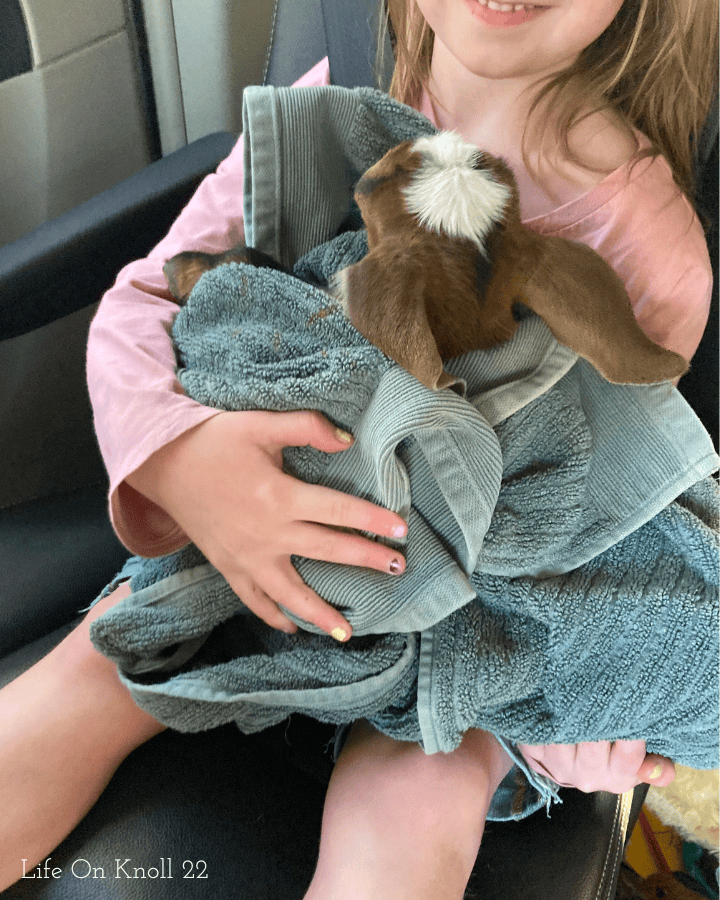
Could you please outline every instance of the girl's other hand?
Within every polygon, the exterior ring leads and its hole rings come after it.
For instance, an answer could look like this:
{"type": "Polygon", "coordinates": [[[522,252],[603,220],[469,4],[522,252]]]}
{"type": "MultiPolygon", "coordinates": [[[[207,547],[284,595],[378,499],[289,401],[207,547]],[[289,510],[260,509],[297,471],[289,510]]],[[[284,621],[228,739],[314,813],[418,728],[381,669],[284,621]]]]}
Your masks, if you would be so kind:
{"type": "Polygon", "coordinates": [[[223,575],[246,606],[271,626],[293,633],[298,627],[279,609],[279,604],[340,640],[348,639],[352,628],[342,615],[305,585],[290,561],[292,555],[369,568],[396,575],[404,572],[405,562],[400,554],[388,546],[339,529],[364,530],[383,537],[403,537],[407,527],[401,516],[364,500],[324,487],[307,484],[281,471],[283,447],[308,445],[327,452],[340,452],[351,447],[352,437],[336,428],[318,412],[222,412],[185,433],[151,456],[127,481],[167,512],[223,575]]]}
{"type": "Polygon", "coordinates": [[[519,749],[532,770],[539,774],[550,777],[558,785],[576,788],[584,792],[604,791],[619,794],[632,789],[640,783],[663,787],[669,785],[675,779],[675,767],[672,761],[662,756],[646,753],[645,741],[620,741],[612,742],[591,742],[568,745],[555,744],[534,746],[520,744],[519,749]]]}

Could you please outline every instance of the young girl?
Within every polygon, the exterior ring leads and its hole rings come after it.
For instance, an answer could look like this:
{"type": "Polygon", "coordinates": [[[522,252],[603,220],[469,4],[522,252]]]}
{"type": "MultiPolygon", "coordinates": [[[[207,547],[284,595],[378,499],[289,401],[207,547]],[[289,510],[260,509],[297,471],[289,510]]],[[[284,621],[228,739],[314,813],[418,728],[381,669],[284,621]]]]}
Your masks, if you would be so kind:
{"type": "MultiPolygon", "coordinates": [[[[712,96],[717,5],[703,0],[568,0],[522,5],[468,0],[390,0],[388,5],[397,47],[392,94],[511,164],[519,184],[523,218],[528,228],[585,242],[603,255],[624,279],[639,322],[654,340],[690,358],[697,347],[707,316],[712,278],[702,229],[680,187],[692,197],[692,149],[712,96]]],[[[169,234],[147,259],[127,267],[102,302],[89,337],[88,372],[99,440],[111,477],[110,509],[117,532],[132,551],[148,556],[169,553],[192,540],[219,569],[245,604],[270,625],[291,632],[296,629],[276,601],[341,641],[351,636],[348,622],[303,584],[290,562],[291,554],[377,569],[395,578],[402,575],[405,560],[387,546],[327,526],[403,536],[406,525],[398,516],[362,500],[296,481],[281,471],[282,447],[305,444],[340,453],[353,441],[315,413],[217,412],[187,399],[175,378],[175,358],[167,331],[178,308],[171,302],[161,265],[179,250],[221,251],[242,240],[242,150],[239,144],[215,175],[206,179],[169,234]]],[[[512,764],[492,734],[470,730],[455,753],[426,756],[417,745],[397,743],[358,722],[341,753],[328,791],[318,867],[306,898],[461,898],[475,859],[491,797],[512,764]]],[[[110,663],[94,651],[88,639],[88,623],[130,592],[126,583],[95,606],[83,623],[45,659],[0,693],[0,716],[6,724],[0,747],[0,793],[4,800],[0,889],[20,876],[19,859],[29,868],[51,851],[93,804],[123,758],[163,727],[133,704],[110,663]]],[[[643,781],[667,785],[674,775],[671,761],[646,755],[643,742],[521,748],[532,769],[585,790],[626,790],[643,781]]],[[[326,60],[303,79],[304,84],[327,84],[326,60]]]]}

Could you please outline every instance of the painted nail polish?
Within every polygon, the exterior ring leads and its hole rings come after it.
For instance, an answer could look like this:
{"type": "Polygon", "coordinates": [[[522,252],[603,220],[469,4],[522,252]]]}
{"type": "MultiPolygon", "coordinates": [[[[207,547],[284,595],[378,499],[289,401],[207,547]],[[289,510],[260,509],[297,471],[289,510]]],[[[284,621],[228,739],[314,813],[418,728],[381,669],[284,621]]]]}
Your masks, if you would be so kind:
{"type": "Polygon", "coordinates": [[[353,436],[349,433],[340,428],[336,428],[335,431],[337,438],[346,443],[351,443],[353,440],[353,436]]]}
{"type": "Polygon", "coordinates": [[[402,566],[400,560],[395,558],[390,561],[389,568],[390,573],[395,574],[400,574],[402,570],[402,566]]]}
{"type": "Polygon", "coordinates": [[[347,632],[343,628],[337,627],[331,631],[331,635],[334,639],[338,641],[343,642],[347,639],[347,632]]]}

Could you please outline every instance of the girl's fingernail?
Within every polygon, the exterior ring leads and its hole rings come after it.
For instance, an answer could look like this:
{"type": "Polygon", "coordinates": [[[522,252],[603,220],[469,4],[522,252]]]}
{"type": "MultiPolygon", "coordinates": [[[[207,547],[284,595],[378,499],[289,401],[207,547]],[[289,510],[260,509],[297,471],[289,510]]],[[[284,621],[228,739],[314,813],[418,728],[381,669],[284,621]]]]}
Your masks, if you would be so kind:
{"type": "Polygon", "coordinates": [[[392,536],[400,538],[405,536],[406,532],[406,525],[397,525],[392,530],[392,536]]]}
{"type": "Polygon", "coordinates": [[[389,564],[389,571],[393,574],[400,574],[402,570],[402,566],[400,560],[394,557],[389,564]]]}
{"type": "Polygon", "coordinates": [[[336,428],[335,432],[338,439],[346,443],[351,443],[353,440],[353,436],[349,433],[340,428],[336,428]]]}
{"type": "Polygon", "coordinates": [[[347,632],[343,628],[337,627],[331,631],[331,635],[334,639],[338,641],[343,642],[347,639],[347,632]]]}
{"type": "Polygon", "coordinates": [[[651,774],[649,775],[649,779],[652,781],[659,779],[663,773],[663,769],[661,765],[657,764],[654,768],[651,774]]]}

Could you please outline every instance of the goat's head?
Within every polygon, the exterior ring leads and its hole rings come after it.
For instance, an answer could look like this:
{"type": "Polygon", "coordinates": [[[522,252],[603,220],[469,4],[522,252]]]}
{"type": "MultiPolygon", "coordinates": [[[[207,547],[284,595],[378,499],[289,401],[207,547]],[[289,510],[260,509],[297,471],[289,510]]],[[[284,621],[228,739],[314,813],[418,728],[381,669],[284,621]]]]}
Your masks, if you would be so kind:
{"type": "Polygon", "coordinates": [[[651,383],[677,377],[688,369],[684,358],[653,343],[638,326],[622,282],[607,263],[588,246],[563,239],[536,235],[521,225],[518,192],[512,172],[503,161],[481,151],[453,133],[445,132],[395,146],[361,178],[354,193],[368,231],[369,255],[342,272],[336,283],[350,318],[361,333],[434,390],[454,382],[444,369],[443,362],[470,350],[490,347],[512,337],[518,325],[513,311],[517,304],[523,304],[542,317],[557,339],[591,362],[610,382],[651,383]]]}

